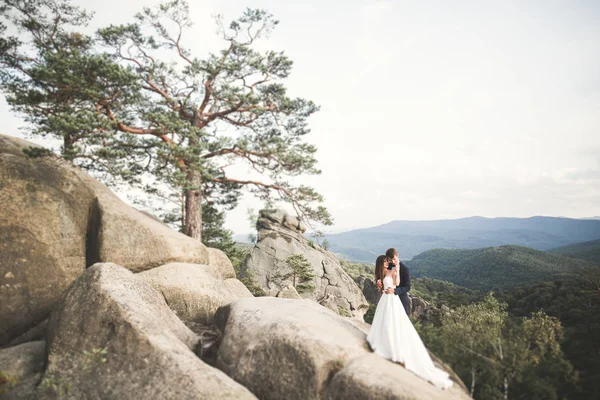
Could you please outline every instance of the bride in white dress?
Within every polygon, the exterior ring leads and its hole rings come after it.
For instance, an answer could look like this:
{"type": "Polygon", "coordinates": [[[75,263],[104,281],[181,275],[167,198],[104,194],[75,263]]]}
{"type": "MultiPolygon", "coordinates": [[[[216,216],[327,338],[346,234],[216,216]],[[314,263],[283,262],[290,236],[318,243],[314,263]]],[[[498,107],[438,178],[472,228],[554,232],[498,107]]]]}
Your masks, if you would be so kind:
{"type": "Polygon", "coordinates": [[[399,285],[399,263],[391,270],[387,269],[388,264],[386,256],[379,256],[376,263],[376,268],[380,271],[378,275],[383,277],[383,293],[378,303],[370,331],[367,337],[367,341],[375,353],[389,360],[403,364],[405,368],[442,389],[448,389],[452,384],[448,374],[444,371],[436,368],[428,352],[408,316],[398,296],[392,293],[386,295],[386,289],[395,287],[399,285]]]}

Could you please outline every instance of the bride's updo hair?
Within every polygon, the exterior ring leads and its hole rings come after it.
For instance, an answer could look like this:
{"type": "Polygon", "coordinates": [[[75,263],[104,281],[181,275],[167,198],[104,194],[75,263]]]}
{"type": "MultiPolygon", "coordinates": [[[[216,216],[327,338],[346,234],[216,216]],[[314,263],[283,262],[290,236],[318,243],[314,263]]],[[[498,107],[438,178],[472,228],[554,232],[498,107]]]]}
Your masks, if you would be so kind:
{"type": "MultiPolygon", "coordinates": [[[[375,280],[382,280],[382,287],[383,288],[384,267],[387,261],[387,257],[385,255],[381,255],[377,257],[375,267],[375,280]]],[[[381,289],[380,288],[380,292],[383,290],[381,289]]]]}

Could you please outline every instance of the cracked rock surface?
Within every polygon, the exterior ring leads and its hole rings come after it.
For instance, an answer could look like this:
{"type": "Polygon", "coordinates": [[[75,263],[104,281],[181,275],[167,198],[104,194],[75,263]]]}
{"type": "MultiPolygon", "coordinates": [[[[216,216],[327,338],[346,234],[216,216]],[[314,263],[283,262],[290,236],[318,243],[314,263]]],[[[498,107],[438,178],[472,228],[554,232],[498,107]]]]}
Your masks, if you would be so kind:
{"type": "Polygon", "coordinates": [[[342,268],[335,255],[307,239],[304,235],[306,228],[298,219],[281,210],[269,211],[261,209],[257,225],[258,236],[257,242],[246,261],[244,267],[244,273],[250,272],[256,282],[260,286],[268,293],[279,292],[286,287],[293,286],[293,282],[291,277],[284,279],[280,277],[288,275],[291,271],[285,261],[291,254],[303,254],[312,265],[315,276],[314,283],[315,291],[298,292],[302,298],[311,299],[340,314],[346,316],[362,317],[369,306],[361,290],[342,268]]]}
{"type": "Polygon", "coordinates": [[[45,320],[62,292],[90,266],[98,262],[114,262],[134,272],[138,272],[172,262],[222,265],[223,270],[228,270],[228,278],[234,278],[233,267],[228,268],[217,250],[210,251],[203,244],[178,232],[127,205],[106,187],[78,168],[55,156],[28,157],[25,150],[40,147],[20,139],[0,134],[0,201],[2,208],[0,215],[0,322],[0,346],[8,343],[45,320]]]}

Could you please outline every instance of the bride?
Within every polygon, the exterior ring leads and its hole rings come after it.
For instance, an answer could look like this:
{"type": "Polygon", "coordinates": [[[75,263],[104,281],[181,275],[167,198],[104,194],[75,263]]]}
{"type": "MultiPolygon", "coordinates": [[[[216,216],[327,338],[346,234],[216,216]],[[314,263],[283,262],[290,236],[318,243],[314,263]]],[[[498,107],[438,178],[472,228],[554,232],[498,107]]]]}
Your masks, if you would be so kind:
{"type": "Polygon", "coordinates": [[[423,343],[408,316],[398,296],[392,293],[387,294],[389,288],[394,288],[400,284],[399,263],[389,271],[387,257],[381,254],[376,261],[376,275],[383,277],[383,293],[378,303],[370,331],[367,337],[367,341],[375,353],[389,360],[403,364],[406,369],[434,384],[438,388],[446,389],[453,385],[447,373],[435,367],[423,343]]]}

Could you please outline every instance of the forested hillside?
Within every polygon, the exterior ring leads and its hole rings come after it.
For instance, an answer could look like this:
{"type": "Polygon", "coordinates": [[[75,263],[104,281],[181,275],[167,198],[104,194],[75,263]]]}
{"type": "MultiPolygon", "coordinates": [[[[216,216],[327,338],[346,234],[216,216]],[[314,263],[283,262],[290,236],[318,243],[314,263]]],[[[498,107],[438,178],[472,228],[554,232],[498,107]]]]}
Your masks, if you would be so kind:
{"type": "Polygon", "coordinates": [[[574,277],[586,270],[598,268],[593,264],[586,261],[573,259],[559,255],[518,246],[501,246],[481,249],[462,250],[435,249],[420,254],[407,263],[415,277],[428,277],[448,281],[471,289],[490,290],[534,284],[543,281],[549,281],[574,277]]]}
{"type": "MultiPolygon", "coordinates": [[[[478,339],[474,345],[488,357],[495,357],[489,345],[502,341],[506,355],[515,352],[514,361],[503,365],[515,374],[509,385],[508,398],[539,399],[582,399],[600,398],[600,269],[587,262],[516,246],[504,246],[497,248],[466,250],[431,250],[416,257],[409,264],[413,273],[411,295],[416,295],[437,306],[446,305],[455,311],[441,321],[447,325],[440,326],[416,324],[426,345],[450,364],[469,387],[473,384],[476,399],[503,399],[502,376],[498,361],[486,360],[455,347],[464,338],[478,339]],[[512,270],[516,271],[506,285],[494,291],[493,301],[486,297],[495,270],[503,271],[512,270]],[[446,271],[454,279],[458,278],[473,286],[469,288],[431,277],[436,272],[446,271]],[[524,335],[532,348],[518,350],[525,342],[518,340],[524,335]],[[523,280],[535,277],[536,283],[523,286],[523,280]],[[493,338],[488,331],[494,327],[499,335],[493,338]],[[550,336],[540,336],[541,331],[550,336]],[[531,350],[537,346],[537,352],[531,350]]],[[[373,265],[351,262],[343,262],[345,270],[354,276],[363,275],[372,277],[373,265]]]]}
{"type": "MultiPolygon", "coordinates": [[[[522,317],[538,310],[543,310],[549,315],[559,319],[564,329],[564,336],[561,346],[568,360],[573,364],[579,375],[579,382],[576,389],[566,397],[572,399],[585,399],[600,398],[600,270],[581,273],[577,276],[552,282],[544,282],[529,286],[501,291],[495,294],[499,300],[507,303],[509,312],[515,316],[522,317]]],[[[549,364],[546,368],[550,371],[560,366],[549,364]]]]}
{"type": "Polygon", "coordinates": [[[600,264],[600,240],[591,241],[564,246],[560,247],[550,250],[550,252],[558,254],[569,257],[586,260],[595,263],[600,264]]]}

